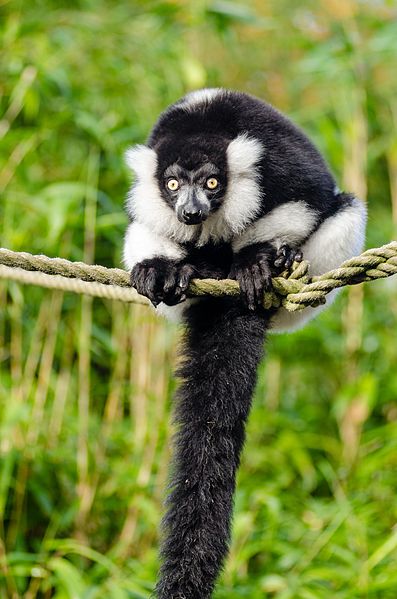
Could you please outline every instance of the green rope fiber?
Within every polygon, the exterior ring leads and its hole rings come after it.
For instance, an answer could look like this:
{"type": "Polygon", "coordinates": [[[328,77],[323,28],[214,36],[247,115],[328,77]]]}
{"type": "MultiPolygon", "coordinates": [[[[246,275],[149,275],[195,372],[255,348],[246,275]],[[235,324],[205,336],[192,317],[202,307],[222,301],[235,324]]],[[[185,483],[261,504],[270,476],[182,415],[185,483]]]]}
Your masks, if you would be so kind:
{"type": "MultiPolygon", "coordinates": [[[[124,270],[70,261],[60,258],[52,258],[42,255],[33,255],[26,252],[16,252],[0,247],[0,278],[9,279],[22,283],[35,285],[94,296],[134,303],[145,303],[149,302],[130,287],[129,274],[124,270]]],[[[381,247],[369,249],[362,254],[344,262],[340,267],[319,276],[309,277],[309,264],[305,261],[294,264],[290,273],[285,272],[280,276],[273,278],[273,290],[264,294],[264,308],[284,306],[288,311],[297,311],[309,306],[313,307],[325,303],[327,294],[335,289],[345,286],[387,277],[397,274],[397,240],[381,247]]],[[[239,284],[234,280],[193,279],[187,292],[190,297],[209,295],[215,296],[230,295],[239,295],[239,284]]]]}

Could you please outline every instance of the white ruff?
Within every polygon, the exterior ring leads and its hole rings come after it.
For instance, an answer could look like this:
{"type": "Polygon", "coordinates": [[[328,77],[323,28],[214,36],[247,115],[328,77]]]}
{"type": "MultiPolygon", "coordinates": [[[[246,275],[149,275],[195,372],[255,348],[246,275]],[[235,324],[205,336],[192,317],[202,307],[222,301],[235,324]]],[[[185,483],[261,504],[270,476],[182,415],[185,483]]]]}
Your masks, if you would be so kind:
{"type": "Polygon", "coordinates": [[[223,203],[217,212],[213,214],[204,222],[198,243],[199,247],[210,241],[230,241],[236,235],[242,232],[255,217],[260,210],[261,196],[261,191],[257,180],[258,176],[256,166],[264,151],[263,145],[257,140],[243,134],[231,141],[227,149],[228,179],[227,191],[223,203]]]}
{"type": "Polygon", "coordinates": [[[234,139],[229,145],[227,149],[227,159],[229,175],[228,189],[224,203],[221,209],[224,218],[233,233],[240,233],[246,226],[257,214],[260,208],[261,198],[261,190],[258,184],[258,175],[256,167],[264,152],[264,148],[260,141],[249,137],[245,133],[234,139]]]}
{"type": "Polygon", "coordinates": [[[146,225],[149,230],[166,238],[180,242],[188,241],[196,234],[197,226],[193,225],[189,226],[179,222],[173,209],[167,205],[160,193],[156,177],[157,156],[154,150],[142,145],[128,150],[126,154],[127,164],[135,171],[137,179],[129,192],[127,200],[127,209],[132,218],[138,222],[146,225]]]}

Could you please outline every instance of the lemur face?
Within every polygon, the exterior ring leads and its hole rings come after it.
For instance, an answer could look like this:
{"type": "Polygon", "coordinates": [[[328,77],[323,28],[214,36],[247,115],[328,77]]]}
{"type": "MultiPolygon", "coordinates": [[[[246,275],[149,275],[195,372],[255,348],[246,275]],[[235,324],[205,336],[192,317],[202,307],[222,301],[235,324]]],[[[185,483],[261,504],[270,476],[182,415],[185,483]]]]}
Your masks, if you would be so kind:
{"type": "Polygon", "coordinates": [[[226,177],[219,167],[208,161],[197,168],[187,169],[177,162],[173,163],[165,169],[159,182],[162,188],[161,192],[169,205],[173,207],[179,221],[188,225],[194,225],[203,222],[209,215],[220,207],[226,190],[226,177]]]}
{"type": "Polygon", "coordinates": [[[158,158],[157,179],[161,195],[166,202],[174,211],[179,221],[187,225],[195,225],[203,222],[212,213],[219,209],[224,199],[227,187],[226,144],[224,140],[202,139],[196,137],[189,140],[167,139],[166,143],[156,149],[158,158]]]}

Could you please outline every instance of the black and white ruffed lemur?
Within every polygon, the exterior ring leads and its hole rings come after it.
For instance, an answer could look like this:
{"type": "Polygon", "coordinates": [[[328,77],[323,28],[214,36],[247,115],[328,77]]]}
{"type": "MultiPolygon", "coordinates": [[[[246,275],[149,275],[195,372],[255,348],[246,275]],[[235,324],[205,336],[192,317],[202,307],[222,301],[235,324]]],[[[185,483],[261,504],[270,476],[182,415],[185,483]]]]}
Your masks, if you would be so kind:
{"type": "Polygon", "coordinates": [[[303,312],[289,313],[285,310],[265,310],[261,305],[263,292],[271,287],[271,277],[302,256],[311,263],[311,274],[322,274],[360,252],[363,246],[366,218],[365,205],[351,195],[340,191],[320,153],[300,130],[273,107],[247,94],[221,89],[204,89],[189,94],[168,108],[155,125],[146,144],[127,150],[126,160],[137,176],[126,201],[130,222],[125,238],[124,261],[131,273],[131,282],[138,292],[148,297],[160,313],[184,321],[186,328],[182,365],[177,373],[181,379],[175,406],[176,433],[173,471],[161,552],[163,561],[156,590],[159,599],[206,599],[210,597],[228,550],[236,475],[245,434],[245,428],[266,332],[292,330],[313,317],[322,308],[306,308],[303,312]],[[191,278],[236,278],[241,288],[241,298],[185,298],[191,278]]]}

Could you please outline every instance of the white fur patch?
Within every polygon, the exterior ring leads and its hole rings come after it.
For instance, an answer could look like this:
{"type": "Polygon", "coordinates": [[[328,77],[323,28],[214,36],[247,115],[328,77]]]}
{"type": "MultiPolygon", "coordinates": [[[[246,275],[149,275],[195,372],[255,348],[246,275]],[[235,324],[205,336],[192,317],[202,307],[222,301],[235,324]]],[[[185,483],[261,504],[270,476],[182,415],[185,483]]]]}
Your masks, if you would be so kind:
{"type": "Polygon", "coordinates": [[[133,222],[128,226],[125,237],[123,252],[123,261],[127,269],[131,270],[135,265],[143,260],[160,256],[178,260],[184,257],[186,253],[179,245],[167,238],[155,233],[139,222],[133,222]]]}
{"type": "MultiPolygon", "coordinates": [[[[228,186],[224,202],[219,210],[217,215],[219,223],[224,230],[224,238],[240,233],[257,214],[260,209],[261,199],[261,191],[257,181],[258,177],[256,166],[264,151],[263,145],[257,140],[243,134],[231,141],[227,149],[227,160],[229,175],[228,186]]],[[[222,236],[222,230],[219,230],[218,236],[222,236]]]]}
{"type": "Polygon", "coordinates": [[[246,134],[241,134],[231,141],[227,149],[227,159],[229,170],[232,176],[241,176],[256,177],[255,167],[262,156],[264,152],[264,146],[258,139],[251,138],[246,134]]]}
{"type": "Polygon", "coordinates": [[[168,306],[162,302],[158,305],[156,309],[156,313],[164,317],[172,322],[178,323],[182,322],[185,310],[192,305],[200,301],[199,298],[189,298],[184,301],[174,306],[168,306]]]}
{"type": "Polygon", "coordinates": [[[255,222],[245,231],[233,241],[232,246],[234,251],[238,251],[244,247],[251,244],[268,241],[273,241],[277,248],[285,242],[292,245],[298,243],[309,235],[315,224],[317,217],[317,213],[301,200],[297,202],[289,202],[279,206],[255,222]]]}
{"type": "Polygon", "coordinates": [[[125,159],[127,164],[135,173],[138,178],[143,178],[147,176],[147,173],[154,174],[156,170],[157,162],[157,156],[154,150],[144,145],[137,145],[128,149],[125,154],[125,159]]]}
{"type": "Polygon", "coordinates": [[[360,253],[364,244],[365,238],[365,229],[367,214],[365,203],[355,198],[351,205],[327,219],[324,222],[306,243],[303,249],[304,253],[304,258],[310,262],[310,271],[312,275],[319,275],[337,267],[345,260],[360,253]]]}
{"type": "MultiPolygon", "coordinates": [[[[365,241],[366,209],[365,204],[356,198],[352,205],[328,218],[323,223],[302,248],[304,259],[310,261],[310,275],[319,275],[338,267],[344,261],[361,253],[365,241]]],[[[278,332],[290,331],[301,327],[308,321],[332,303],[339,290],[336,290],[327,295],[327,304],[314,308],[307,308],[302,311],[291,313],[284,309],[280,309],[272,320],[271,332],[278,332]]]]}
{"type": "Polygon", "coordinates": [[[195,109],[198,105],[203,104],[209,102],[214,98],[222,93],[222,88],[204,88],[202,89],[193,91],[187,94],[177,106],[182,107],[186,109],[195,109]]]}
{"type": "Polygon", "coordinates": [[[165,202],[160,193],[156,176],[157,160],[156,151],[142,145],[129,149],[126,154],[127,163],[136,173],[137,179],[129,192],[127,199],[127,209],[133,220],[146,225],[149,230],[167,238],[182,242],[191,240],[197,232],[197,225],[185,225],[179,222],[173,209],[165,202]]]}

